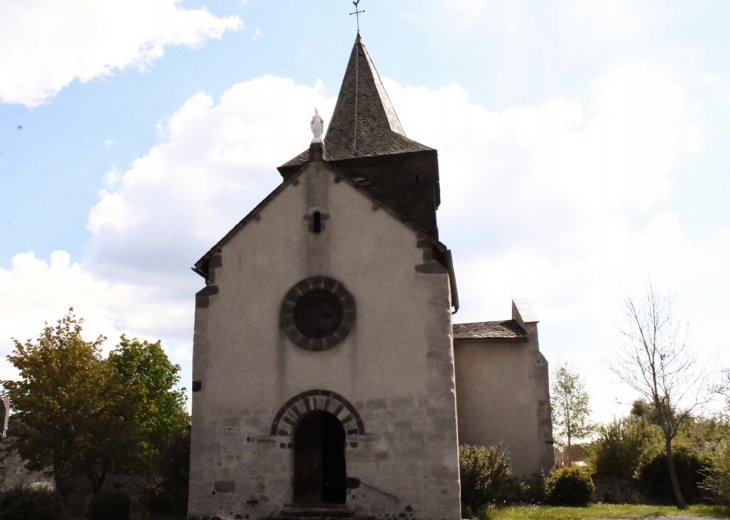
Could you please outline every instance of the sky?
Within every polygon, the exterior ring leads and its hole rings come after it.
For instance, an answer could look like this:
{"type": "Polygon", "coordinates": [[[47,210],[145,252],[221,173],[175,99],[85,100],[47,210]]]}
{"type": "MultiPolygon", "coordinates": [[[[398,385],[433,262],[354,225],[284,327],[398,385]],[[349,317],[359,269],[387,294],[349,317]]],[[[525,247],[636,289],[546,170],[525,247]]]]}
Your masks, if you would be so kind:
{"type": "MultiPolygon", "coordinates": [[[[642,295],[648,279],[660,293],[675,294],[677,315],[701,364],[714,368],[730,367],[727,327],[730,315],[730,211],[725,199],[730,195],[730,3],[724,1],[606,0],[600,1],[361,0],[360,31],[408,136],[439,151],[441,185],[440,238],[453,252],[461,305],[455,323],[510,319],[512,298],[527,297],[538,317],[540,348],[553,367],[566,361],[585,378],[597,422],[626,414],[635,395],[608,369],[620,345],[621,302],[624,295],[642,295]]],[[[87,340],[104,333],[110,350],[121,335],[161,341],[171,359],[182,366],[183,385],[190,387],[194,295],[205,282],[189,268],[281,181],[276,168],[307,147],[311,137],[308,123],[315,107],[329,120],[356,34],[353,2],[342,0],[0,0],[0,379],[17,377],[5,356],[13,350],[12,338],[37,338],[45,322],[54,323],[71,307],[84,319],[87,340]]]]}

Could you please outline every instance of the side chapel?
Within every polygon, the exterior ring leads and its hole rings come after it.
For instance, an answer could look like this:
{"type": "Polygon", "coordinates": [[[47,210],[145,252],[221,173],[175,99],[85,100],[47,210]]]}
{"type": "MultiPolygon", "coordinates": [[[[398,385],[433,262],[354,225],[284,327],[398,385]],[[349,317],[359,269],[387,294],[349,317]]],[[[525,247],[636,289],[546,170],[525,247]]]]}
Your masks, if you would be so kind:
{"type": "Polygon", "coordinates": [[[188,517],[192,519],[325,518],[460,519],[458,444],[501,445],[509,452],[515,476],[529,476],[553,465],[547,362],[537,347],[537,321],[526,300],[514,299],[510,321],[451,324],[459,305],[451,251],[439,240],[436,213],[440,200],[437,151],[407,138],[358,32],[324,142],[316,137],[310,148],[278,168],[284,181],[197,262],[194,269],[207,283],[197,294],[194,336],[191,467],[188,517]]]}

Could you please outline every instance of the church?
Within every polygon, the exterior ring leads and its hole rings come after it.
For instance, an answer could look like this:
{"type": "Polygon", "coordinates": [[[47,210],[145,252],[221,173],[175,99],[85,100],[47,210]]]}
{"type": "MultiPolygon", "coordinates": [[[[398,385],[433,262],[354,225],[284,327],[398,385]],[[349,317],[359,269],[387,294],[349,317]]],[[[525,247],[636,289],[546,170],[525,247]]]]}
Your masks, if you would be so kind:
{"type": "Polygon", "coordinates": [[[190,520],[280,518],[460,519],[459,444],[502,446],[509,454],[514,476],[527,477],[553,467],[553,455],[547,362],[539,350],[537,320],[526,299],[513,299],[510,320],[453,324],[459,301],[451,252],[439,239],[436,212],[440,204],[438,151],[407,138],[358,31],[326,135],[322,140],[319,115],[311,122],[315,136],[308,149],[279,167],[282,182],[196,263],[193,270],[205,279],[205,287],[196,294],[194,335],[190,489],[188,511],[190,520]]]}

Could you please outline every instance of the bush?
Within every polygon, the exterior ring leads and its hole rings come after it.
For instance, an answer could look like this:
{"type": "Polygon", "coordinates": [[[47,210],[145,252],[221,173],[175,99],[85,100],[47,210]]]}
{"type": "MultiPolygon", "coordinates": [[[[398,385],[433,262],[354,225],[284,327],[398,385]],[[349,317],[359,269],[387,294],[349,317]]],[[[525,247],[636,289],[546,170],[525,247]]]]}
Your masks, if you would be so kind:
{"type": "Polygon", "coordinates": [[[501,450],[501,446],[488,448],[468,445],[461,445],[459,449],[462,509],[475,515],[486,506],[494,503],[503,498],[503,494],[508,491],[512,483],[511,474],[507,455],[501,450]]]}
{"type": "Polygon", "coordinates": [[[17,487],[4,492],[0,497],[0,520],[61,520],[62,516],[62,503],[60,495],[55,491],[43,489],[34,489],[22,487],[17,487]]]}
{"type": "Polygon", "coordinates": [[[182,493],[175,489],[171,489],[164,480],[158,479],[146,487],[143,494],[143,503],[146,510],[151,513],[165,515],[169,515],[184,514],[187,510],[187,493],[182,493]]]}
{"type": "Polygon", "coordinates": [[[130,514],[131,504],[131,498],[125,493],[117,491],[111,492],[102,492],[92,496],[89,502],[87,514],[88,520],[128,520],[130,514]]]}
{"type": "MultiPolygon", "coordinates": [[[[708,470],[709,464],[693,453],[682,450],[678,450],[673,454],[674,464],[681,493],[686,503],[690,504],[700,502],[702,498],[700,486],[704,479],[704,475],[708,470]]],[[[639,470],[639,480],[642,491],[650,500],[669,505],[674,504],[675,500],[669,475],[666,454],[659,454],[639,470]]]]}
{"type": "Polygon", "coordinates": [[[643,455],[652,446],[661,442],[659,429],[645,420],[629,417],[615,420],[598,428],[598,438],[594,441],[591,462],[596,474],[624,478],[632,478],[640,464],[643,455]]]}
{"type": "Polygon", "coordinates": [[[185,514],[187,509],[190,454],[190,433],[186,431],[169,440],[166,446],[161,451],[161,455],[157,467],[159,478],[145,488],[143,501],[148,512],[160,514],[185,514]]]}
{"type": "Polygon", "coordinates": [[[594,489],[594,485],[590,476],[586,470],[575,466],[554,468],[550,475],[545,481],[545,493],[547,502],[553,505],[574,506],[586,506],[590,501],[594,489]]]}
{"type": "Polygon", "coordinates": [[[710,494],[716,502],[725,505],[730,505],[730,445],[724,445],[715,455],[712,466],[704,470],[705,479],[699,486],[710,494]]]}

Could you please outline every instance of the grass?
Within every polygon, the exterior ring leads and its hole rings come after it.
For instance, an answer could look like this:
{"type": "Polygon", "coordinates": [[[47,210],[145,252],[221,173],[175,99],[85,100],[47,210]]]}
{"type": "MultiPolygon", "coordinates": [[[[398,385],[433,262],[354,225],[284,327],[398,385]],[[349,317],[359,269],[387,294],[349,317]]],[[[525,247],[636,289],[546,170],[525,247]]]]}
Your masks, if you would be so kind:
{"type": "Polygon", "coordinates": [[[682,515],[686,516],[721,517],[725,518],[730,517],[730,511],[727,507],[708,505],[694,505],[685,510],[680,510],[675,507],[669,506],[636,505],[618,504],[592,504],[586,507],[556,507],[528,505],[524,506],[511,506],[499,508],[488,508],[486,517],[490,520],[571,520],[609,518],[634,518],[682,515]]]}
{"type": "MultiPolygon", "coordinates": [[[[730,509],[722,506],[706,505],[693,505],[684,510],[680,510],[672,506],[663,506],[616,504],[592,504],[586,507],[561,507],[526,505],[522,506],[492,507],[488,508],[486,518],[490,520],[570,520],[616,518],[641,518],[667,516],[684,516],[730,518],[730,509]]],[[[185,520],[187,515],[161,515],[145,513],[144,520],[185,520]]]]}
{"type": "MultiPolygon", "coordinates": [[[[622,504],[592,504],[586,507],[559,507],[527,505],[523,506],[512,506],[496,508],[488,508],[486,517],[490,520],[569,520],[615,518],[641,518],[665,516],[678,516],[715,517],[726,518],[730,517],[730,511],[727,507],[708,505],[692,505],[683,511],[671,506],[632,505],[622,504]]],[[[148,513],[143,517],[147,520],[185,520],[187,515],[156,515],[148,513]]]]}

